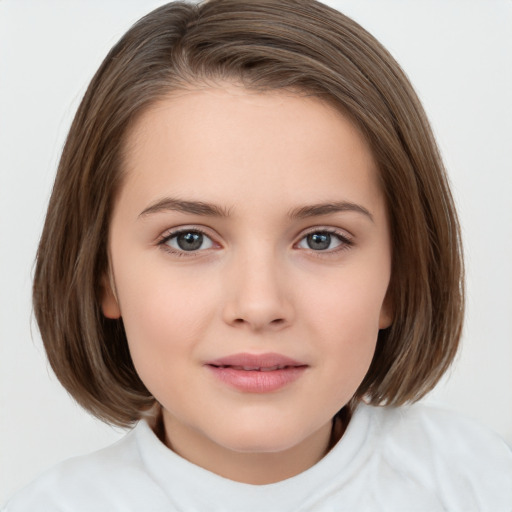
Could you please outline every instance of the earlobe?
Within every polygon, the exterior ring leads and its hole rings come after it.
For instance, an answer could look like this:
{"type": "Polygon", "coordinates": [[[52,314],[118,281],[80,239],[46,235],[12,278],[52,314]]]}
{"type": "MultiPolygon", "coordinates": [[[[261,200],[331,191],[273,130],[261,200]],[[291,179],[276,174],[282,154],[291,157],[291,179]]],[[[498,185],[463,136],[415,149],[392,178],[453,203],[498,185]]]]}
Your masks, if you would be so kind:
{"type": "Polygon", "coordinates": [[[118,319],[121,317],[121,313],[116,295],[114,290],[113,285],[108,278],[104,278],[102,285],[102,293],[101,306],[103,314],[106,318],[113,319],[118,319]]]}
{"type": "Polygon", "coordinates": [[[389,295],[386,295],[385,299],[381,308],[379,319],[379,329],[385,329],[391,326],[393,322],[394,316],[394,310],[391,299],[390,299],[389,295]]]}

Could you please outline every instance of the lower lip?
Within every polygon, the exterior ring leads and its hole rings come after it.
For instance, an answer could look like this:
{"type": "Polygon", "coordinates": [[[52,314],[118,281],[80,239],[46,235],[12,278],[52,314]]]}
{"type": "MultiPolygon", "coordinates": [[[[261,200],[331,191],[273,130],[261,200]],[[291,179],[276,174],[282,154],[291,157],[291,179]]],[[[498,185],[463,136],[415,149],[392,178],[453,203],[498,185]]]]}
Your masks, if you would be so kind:
{"type": "Polygon", "coordinates": [[[238,370],[231,367],[218,367],[207,364],[207,368],[221,381],[238,390],[249,393],[267,393],[279,390],[290,384],[300,378],[307,367],[303,366],[292,367],[269,371],[238,370]]]}

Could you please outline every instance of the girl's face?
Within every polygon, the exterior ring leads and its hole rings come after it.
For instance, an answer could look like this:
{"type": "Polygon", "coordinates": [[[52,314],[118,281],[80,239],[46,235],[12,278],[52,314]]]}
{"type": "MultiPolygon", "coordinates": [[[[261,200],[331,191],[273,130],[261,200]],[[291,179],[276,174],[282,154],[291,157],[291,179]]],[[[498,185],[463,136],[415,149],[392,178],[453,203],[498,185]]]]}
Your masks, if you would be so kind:
{"type": "MultiPolygon", "coordinates": [[[[391,272],[391,245],[385,202],[369,148],[351,121],[318,99],[280,92],[254,93],[233,85],[175,93],[146,111],[133,127],[127,139],[124,182],[115,203],[110,234],[110,252],[117,299],[107,291],[102,304],[106,317],[122,316],[133,361],[142,381],[163,407],[167,443],[190,461],[231,478],[259,483],[236,464],[244,460],[261,461],[279,454],[279,461],[289,460],[285,478],[315,463],[326,451],[333,417],[354,394],[370,366],[379,330],[390,326],[392,313],[385,299],[391,272]]],[[[268,472],[260,481],[274,479],[268,472]]]]}

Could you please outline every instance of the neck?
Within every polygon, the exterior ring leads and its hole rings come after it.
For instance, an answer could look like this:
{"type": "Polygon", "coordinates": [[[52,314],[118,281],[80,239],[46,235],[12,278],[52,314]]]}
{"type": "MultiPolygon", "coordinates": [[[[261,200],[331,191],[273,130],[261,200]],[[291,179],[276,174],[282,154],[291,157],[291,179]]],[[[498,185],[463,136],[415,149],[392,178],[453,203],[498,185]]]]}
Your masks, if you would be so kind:
{"type": "Polygon", "coordinates": [[[270,484],[290,478],[308,469],[318,462],[337,442],[343,434],[350,415],[342,411],[333,421],[323,426],[298,444],[285,450],[273,452],[244,452],[232,450],[204,438],[200,433],[183,428],[163,412],[155,428],[155,432],[168,447],[185,459],[207,470],[234,481],[256,485],[270,484]]]}

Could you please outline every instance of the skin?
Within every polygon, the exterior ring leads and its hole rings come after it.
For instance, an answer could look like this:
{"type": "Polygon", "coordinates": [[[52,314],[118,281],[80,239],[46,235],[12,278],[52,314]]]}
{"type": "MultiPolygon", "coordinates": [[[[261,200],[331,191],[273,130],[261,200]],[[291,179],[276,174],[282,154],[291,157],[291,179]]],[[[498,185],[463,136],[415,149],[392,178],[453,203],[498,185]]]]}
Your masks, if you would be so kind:
{"type": "Polygon", "coordinates": [[[391,270],[391,246],[386,207],[371,152],[355,126],[336,110],[317,99],[284,92],[255,93],[228,83],[172,94],[145,112],[136,122],[126,140],[125,179],[114,206],[109,245],[115,290],[106,290],[101,307],[109,319],[122,316],[133,361],[142,380],[162,406],[167,445],[187,460],[225,477],[252,484],[272,483],[295,475],[314,465],[327,451],[333,416],[351,399],[371,364],[379,329],[390,326],[393,314],[386,298],[391,270]],[[307,365],[298,379],[275,391],[263,393],[242,392],[219,380],[205,365],[207,361],[239,353],[279,353],[307,365]],[[161,201],[166,198],[215,204],[223,215],[185,212],[163,207],[161,201]],[[198,250],[182,251],[175,230],[201,230],[206,235],[198,250]],[[353,205],[340,211],[309,212],[316,215],[291,217],[289,213],[311,205],[342,202],[353,205]],[[333,232],[327,248],[311,247],[307,234],[333,232]]]}

